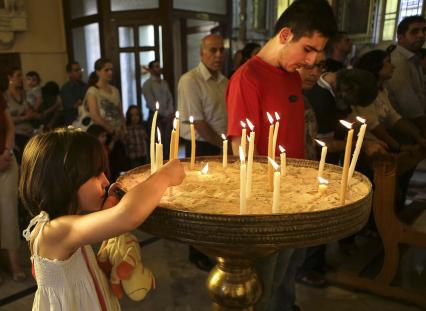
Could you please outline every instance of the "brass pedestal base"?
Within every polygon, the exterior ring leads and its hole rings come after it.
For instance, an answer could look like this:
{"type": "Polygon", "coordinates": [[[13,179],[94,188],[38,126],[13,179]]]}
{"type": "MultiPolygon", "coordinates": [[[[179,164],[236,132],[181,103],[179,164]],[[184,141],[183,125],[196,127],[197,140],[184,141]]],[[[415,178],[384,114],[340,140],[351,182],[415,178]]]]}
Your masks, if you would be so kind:
{"type": "Polygon", "coordinates": [[[260,298],[262,291],[262,285],[255,270],[251,261],[246,259],[217,257],[217,264],[210,273],[207,282],[207,287],[211,298],[213,302],[213,310],[221,311],[254,310],[254,305],[260,298]]]}

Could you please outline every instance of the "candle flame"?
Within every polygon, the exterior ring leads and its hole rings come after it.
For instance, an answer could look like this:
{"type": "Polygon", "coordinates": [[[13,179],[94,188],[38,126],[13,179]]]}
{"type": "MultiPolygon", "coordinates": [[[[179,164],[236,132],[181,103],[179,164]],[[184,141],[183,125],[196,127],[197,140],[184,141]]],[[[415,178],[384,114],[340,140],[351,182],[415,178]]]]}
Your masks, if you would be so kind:
{"type": "Polygon", "coordinates": [[[177,124],[177,118],[174,118],[173,123],[173,130],[176,130],[177,124]]]}
{"type": "Polygon", "coordinates": [[[246,119],[246,121],[251,131],[255,130],[254,129],[254,126],[250,120],[248,119],[246,119]]]}
{"type": "Polygon", "coordinates": [[[279,115],[276,111],[275,114],[276,121],[279,121],[280,119],[279,115]]]}
{"type": "Polygon", "coordinates": [[[159,110],[159,102],[157,100],[156,105],[156,110],[159,110]]]}
{"type": "Polygon", "coordinates": [[[159,127],[157,127],[157,131],[158,141],[160,145],[161,143],[161,133],[159,127]]]}
{"type": "Polygon", "coordinates": [[[180,115],[179,111],[176,111],[175,115],[176,119],[179,119],[180,115]]]}
{"type": "Polygon", "coordinates": [[[329,181],[319,176],[320,177],[317,177],[319,184],[328,184],[329,182],[329,181]]]}
{"type": "Polygon", "coordinates": [[[348,122],[344,120],[340,120],[340,123],[347,128],[350,129],[352,128],[352,123],[348,122]]]}
{"type": "Polygon", "coordinates": [[[208,162],[201,171],[202,176],[203,175],[207,174],[209,169],[208,164],[208,162]]]}
{"type": "Polygon", "coordinates": [[[274,170],[278,170],[279,166],[272,158],[268,157],[269,162],[271,163],[274,169],[274,170]]]}
{"type": "Polygon", "coordinates": [[[191,116],[190,115],[189,120],[191,124],[195,121],[194,120],[193,116],[191,116]]]}
{"type": "Polygon", "coordinates": [[[315,140],[320,146],[324,147],[325,145],[326,144],[322,141],[315,139],[315,140]]]}
{"type": "Polygon", "coordinates": [[[239,155],[241,163],[242,164],[246,163],[245,162],[245,154],[241,145],[239,147],[239,155]]]}
{"type": "Polygon", "coordinates": [[[222,133],[221,136],[223,140],[226,140],[226,138],[225,134],[222,133]]]}
{"type": "Polygon", "coordinates": [[[279,144],[279,149],[281,153],[285,153],[286,152],[285,148],[280,145],[279,144]]]}
{"type": "Polygon", "coordinates": [[[246,128],[246,124],[242,121],[240,121],[240,123],[243,129],[246,128]]]}
{"type": "Polygon", "coordinates": [[[272,123],[273,125],[273,120],[274,122],[272,115],[271,117],[271,113],[270,115],[268,111],[267,113],[267,117],[271,125],[272,123]]]}
{"type": "Polygon", "coordinates": [[[360,122],[364,124],[366,123],[366,119],[365,119],[361,117],[357,116],[356,119],[360,122]]]}

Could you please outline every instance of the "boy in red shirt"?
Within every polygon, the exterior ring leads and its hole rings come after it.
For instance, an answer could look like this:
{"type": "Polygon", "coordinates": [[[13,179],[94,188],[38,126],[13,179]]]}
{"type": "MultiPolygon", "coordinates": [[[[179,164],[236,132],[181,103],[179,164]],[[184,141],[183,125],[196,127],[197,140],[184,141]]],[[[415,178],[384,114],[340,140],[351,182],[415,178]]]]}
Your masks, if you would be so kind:
{"type": "MultiPolygon", "coordinates": [[[[304,109],[301,80],[296,70],[307,65],[311,66],[315,63],[318,53],[322,52],[329,37],[335,33],[337,28],[332,9],[326,0],[296,0],[280,17],[275,26],[274,35],[259,52],[236,71],[229,82],[226,95],[228,114],[228,135],[232,142],[233,153],[237,156],[241,138],[241,129],[240,122],[247,118],[254,124],[256,133],[256,152],[260,155],[267,155],[269,122],[266,113],[273,115],[277,112],[280,117],[280,123],[277,144],[286,147],[287,156],[294,158],[304,158],[304,109]]],[[[294,280],[294,267],[289,267],[294,260],[290,260],[292,256],[293,250],[284,250],[257,262],[256,267],[264,286],[263,296],[256,306],[256,310],[264,311],[283,310],[301,310],[295,303],[294,280]]]]}

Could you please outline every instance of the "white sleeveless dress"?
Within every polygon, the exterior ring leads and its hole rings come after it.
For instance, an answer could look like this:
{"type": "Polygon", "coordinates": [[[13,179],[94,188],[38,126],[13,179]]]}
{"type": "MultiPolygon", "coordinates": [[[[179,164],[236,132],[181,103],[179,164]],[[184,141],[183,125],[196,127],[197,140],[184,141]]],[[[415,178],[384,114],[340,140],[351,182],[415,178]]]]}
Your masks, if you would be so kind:
{"type": "Polygon", "coordinates": [[[32,310],[69,311],[83,310],[98,311],[110,311],[120,310],[120,306],[118,301],[112,293],[108,284],[106,277],[97,265],[95,256],[91,246],[85,246],[80,248],[67,259],[63,261],[44,258],[38,255],[38,242],[40,234],[49,220],[49,216],[46,212],[42,212],[31,220],[30,224],[23,234],[27,241],[30,241],[32,235],[36,226],[42,224],[39,232],[33,243],[33,255],[31,259],[33,267],[33,274],[38,286],[35,296],[32,310]]]}

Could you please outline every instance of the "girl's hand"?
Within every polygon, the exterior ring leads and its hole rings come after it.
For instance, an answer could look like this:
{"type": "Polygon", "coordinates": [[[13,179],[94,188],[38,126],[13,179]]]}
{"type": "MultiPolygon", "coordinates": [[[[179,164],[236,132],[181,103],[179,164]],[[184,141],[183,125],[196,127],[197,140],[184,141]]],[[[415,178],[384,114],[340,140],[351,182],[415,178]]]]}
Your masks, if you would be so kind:
{"type": "Polygon", "coordinates": [[[175,159],[166,163],[158,172],[163,177],[168,181],[169,186],[175,186],[181,184],[183,180],[185,177],[185,172],[182,164],[179,160],[175,159]]]}

